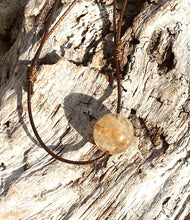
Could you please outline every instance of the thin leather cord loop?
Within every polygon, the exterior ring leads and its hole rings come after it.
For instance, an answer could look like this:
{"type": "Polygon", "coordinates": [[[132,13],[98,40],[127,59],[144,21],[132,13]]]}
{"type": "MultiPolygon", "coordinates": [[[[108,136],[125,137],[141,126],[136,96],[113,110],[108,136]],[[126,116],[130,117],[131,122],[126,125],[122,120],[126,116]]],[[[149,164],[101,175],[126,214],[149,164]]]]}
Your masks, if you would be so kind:
{"type": "MultiPolygon", "coordinates": [[[[30,123],[34,133],[37,139],[43,148],[54,158],[58,160],[66,163],[80,165],[91,164],[104,157],[109,155],[108,152],[103,153],[101,156],[92,160],[84,161],[75,161],[66,159],[59,156],[51,151],[46,145],[43,141],[36,128],[33,118],[31,102],[34,84],[37,79],[37,65],[40,54],[45,43],[50,36],[74,6],[77,2],[77,0],[74,0],[72,3],[52,28],[49,32],[53,15],[56,10],[57,7],[60,0],[55,0],[55,2],[52,8],[51,13],[48,19],[41,42],[41,43],[33,59],[32,60],[31,64],[28,68],[27,72],[28,92],[27,101],[28,107],[28,111],[30,123]]],[[[120,36],[123,17],[124,12],[124,8],[122,11],[120,19],[118,26],[118,31],[117,33],[116,22],[116,8],[117,0],[114,0],[114,10],[113,19],[114,29],[115,53],[114,58],[116,66],[117,83],[118,87],[118,96],[117,113],[121,112],[120,111],[121,94],[120,77],[120,61],[118,58],[118,45],[120,45],[120,36]]],[[[127,3],[127,0],[125,0],[124,5],[125,7],[127,3]]]]}

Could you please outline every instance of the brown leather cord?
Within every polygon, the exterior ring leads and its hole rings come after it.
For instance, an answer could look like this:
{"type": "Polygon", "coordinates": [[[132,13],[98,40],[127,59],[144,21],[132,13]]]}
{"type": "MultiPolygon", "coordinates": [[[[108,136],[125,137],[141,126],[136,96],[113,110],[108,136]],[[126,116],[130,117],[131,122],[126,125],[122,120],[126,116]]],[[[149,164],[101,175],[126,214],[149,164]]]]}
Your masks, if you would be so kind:
{"type": "MultiPolygon", "coordinates": [[[[33,119],[31,102],[34,84],[37,79],[37,65],[40,54],[45,43],[50,36],[74,6],[77,2],[77,0],[74,0],[72,3],[52,28],[49,32],[49,30],[51,25],[53,15],[56,10],[57,7],[60,0],[55,0],[55,2],[51,10],[51,12],[48,19],[40,45],[34,57],[31,62],[31,64],[28,68],[27,72],[28,90],[27,102],[28,106],[28,111],[30,123],[34,133],[41,146],[54,158],[58,160],[66,163],[80,165],[91,164],[104,157],[108,155],[109,155],[108,152],[103,153],[101,156],[96,158],[92,160],[84,161],[75,161],[66,159],[59,156],[51,151],[46,145],[43,141],[37,130],[33,119]]],[[[113,16],[114,30],[115,36],[114,34],[115,47],[114,58],[116,66],[117,83],[118,89],[118,96],[117,113],[121,112],[120,111],[121,96],[120,73],[120,59],[118,58],[118,54],[120,51],[119,46],[121,43],[120,37],[121,33],[121,28],[123,19],[124,9],[122,10],[120,18],[118,25],[118,28],[116,28],[116,8],[117,0],[114,0],[114,12],[113,16]]],[[[124,0],[124,5],[126,8],[127,1],[128,0],[124,0]]]]}
{"type": "Polygon", "coordinates": [[[124,0],[124,2],[122,6],[122,11],[121,11],[119,20],[117,25],[116,19],[117,9],[117,0],[114,0],[113,5],[113,23],[114,39],[115,45],[113,54],[114,58],[115,66],[116,70],[117,88],[118,95],[117,102],[117,109],[116,111],[119,115],[121,108],[121,87],[120,78],[121,62],[122,60],[121,53],[123,53],[123,45],[121,41],[121,31],[123,19],[124,14],[127,3],[127,0],[124,0]]]}

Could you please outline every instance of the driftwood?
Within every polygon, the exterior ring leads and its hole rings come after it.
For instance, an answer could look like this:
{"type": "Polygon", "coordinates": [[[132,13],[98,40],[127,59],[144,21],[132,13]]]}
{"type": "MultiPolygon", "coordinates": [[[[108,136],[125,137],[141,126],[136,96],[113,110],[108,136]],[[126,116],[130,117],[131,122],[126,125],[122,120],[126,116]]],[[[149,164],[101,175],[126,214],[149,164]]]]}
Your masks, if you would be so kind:
{"type": "MultiPolygon", "coordinates": [[[[0,103],[0,199],[0,219],[68,219],[103,220],[108,219],[119,220],[124,219],[137,220],[190,219],[190,131],[189,127],[190,97],[189,93],[190,75],[190,0],[163,0],[147,1],[133,0],[129,1],[125,16],[126,21],[123,26],[124,62],[122,85],[122,113],[130,119],[135,129],[135,136],[133,146],[126,152],[103,159],[92,165],[79,166],[62,163],[51,158],[38,144],[31,129],[28,118],[26,100],[26,70],[39,45],[38,40],[43,32],[44,22],[47,10],[53,1],[30,0],[16,2],[15,11],[20,7],[19,15],[24,17],[22,23],[17,20],[18,16],[10,21],[1,21],[0,34],[6,33],[3,28],[6,22],[12,22],[8,31],[13,30],[14,24],[18,23],[16,40],[9,36],[12,45],[8,44],[1,55],[1,67],[0,78],[1,82],[0,103]]],[[[98,118],[107,113],[115,111],[117,95],[112,62],[113,37],[112,32],[112,1],[90,1],[80,0],[71,12],[54,33],[45,45],[39,63],[38,79],[35,84],[32,102],[34,118],[39,132],[47,144],[53,151],[66,158],[77,160],[88,160],[101,154],[94,144],[92,138],[92,132],[94,124],[98,118]]],[[[54,21],[62,14],[71,1],[63,1],[56,13],[54,21]]],[[[0,10],[0,16],[2,16],[4,10],[0,10]]]]}

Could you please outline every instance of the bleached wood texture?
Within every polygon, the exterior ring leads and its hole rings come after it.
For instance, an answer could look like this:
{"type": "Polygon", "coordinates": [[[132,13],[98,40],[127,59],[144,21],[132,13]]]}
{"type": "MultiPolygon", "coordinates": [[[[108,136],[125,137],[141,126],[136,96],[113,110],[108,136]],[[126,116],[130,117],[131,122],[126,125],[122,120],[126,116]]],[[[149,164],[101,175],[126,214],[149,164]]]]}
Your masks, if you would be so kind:
{"type": "MultiPolygon", "coordinates": [[[[17,40],[3,56],[1,66],[0,120],[0,191],[1,195],[0,206],[0,219],[22,219],[103,220],[169,220],[190,220],[190,131],[189,127],[190,97],[189,93],[190,77],[190,0],[181,0],[129,1],[125,17],[126,21],[123,27],[123,42],[125,47],[124,58],[124,76],[122,82],[122,113],[128,117],[134,125],[136,136],[133,145],[129,151],[102,160],[92,165],[79,166],[66,164],[53,160],[38,144],[31,129],[28,118],[26,100],[26,70],[38,46],[37,41],[43,27],[43,18],[46,13],[44,7],[46,3],[51,1],[29,0],[25,8],[23,21],[17,40]]],[[[64,157],[76,160],[90,159],[97,156],[101,153],[94,145],[92,139],[92,128],[97,119],[106,113],[116,111],[116,83],[108,84],[108,75],[112,75],[111,55],[113,46],[112,27],[112,1],[90,1],[80,0],[66,19],[59,27],[45,45],[40,60],[40,67],[32,101],[34,117],[39,132],[49,147],[64,157]]],[[[56,13],[57,18],[62,14],[71,1],[63,1],[56,13]]]]}

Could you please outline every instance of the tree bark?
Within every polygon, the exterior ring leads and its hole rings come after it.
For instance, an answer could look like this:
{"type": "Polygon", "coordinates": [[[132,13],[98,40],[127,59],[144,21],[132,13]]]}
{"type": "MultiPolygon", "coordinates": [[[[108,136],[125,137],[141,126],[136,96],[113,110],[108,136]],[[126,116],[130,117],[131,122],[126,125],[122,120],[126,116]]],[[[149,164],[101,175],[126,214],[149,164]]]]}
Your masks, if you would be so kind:
{"type": "MultiPolygon", "coordinates": [[[[133,0],[128,2],[122,32],[122,41],[124,46],[122,86],[122,101],[121,112],[132,121],[135,131],[135,135],[133,144],[128,151],[102,159],[95,164],[79,166],[62,163],[51,158],[37,142],[29,123],[26,100],[27,94],[26,70],[32,59],[39,45],[38,41],[43,32],[44,20],[53,1],[28,0],[30,1],[18,1],[15,10],[24,9],[22,25],[16,27],[20,30],[11,46],[8,44],[1,55],[0,132],[0,196],[0,219],[42,219],[119,220],[123,219],[138,220],[159,220],[190,219],[190,128],[190,96],[189,92],[190,78],[190,0],[157,0],[153,1],[133,0]]],[[[32,99],[33,114],[38,131],[51,150],[65,158],[76,160],[86,160],[94,158],[101,154],[93,142],[92,133],[95,122],[102,116],[110,112],[115,112],[117,103],[117,92],[112,61],[113,42],[112,11],[112,1],[93,1],[80,0],[46,43],[39,60],[38,80],[35,84],[32,99]]],[[[55,22],[72,1],[62,1],[54,17],[55,22]]],[[[12,30],[17,17],[13,19],[10,30],[12,30]]],[[[7,21],[0,20],[2,29],[7,21]]],[[[118,6],[118,12],[123,2],[119,1],[118,6]]]]}

